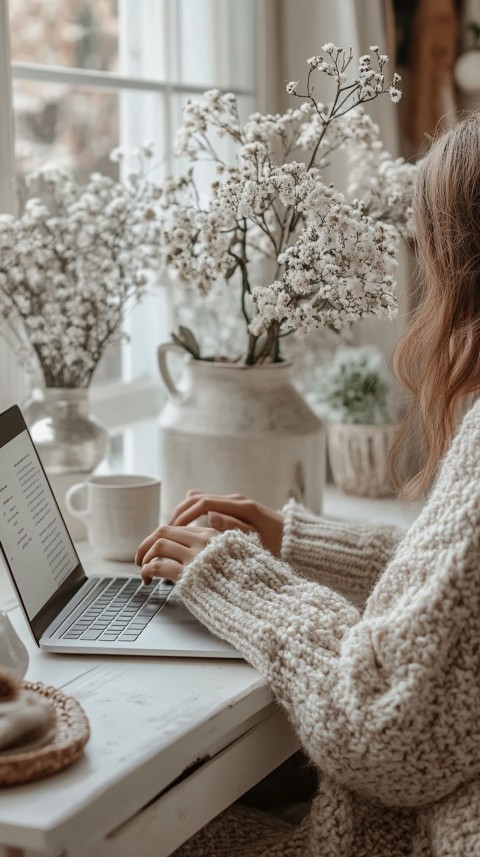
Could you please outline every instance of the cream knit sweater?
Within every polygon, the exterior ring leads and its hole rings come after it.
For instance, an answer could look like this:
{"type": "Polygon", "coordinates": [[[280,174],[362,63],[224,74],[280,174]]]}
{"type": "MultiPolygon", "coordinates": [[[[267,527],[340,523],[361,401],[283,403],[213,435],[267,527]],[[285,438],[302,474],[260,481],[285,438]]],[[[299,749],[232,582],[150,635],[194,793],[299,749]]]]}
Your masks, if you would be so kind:
{"type": "Polygon", "coordinates": [[[304,822],[297,827],[258,822],[257,832],[252,812],[239,823],[237,814],[227,811],[180,850],[186,855],[287,855],[297,857],[480,857],[480,405],[478,401],[465,417],[442,466],[427,504],[403,538],[392,528],[338,523],[316,517],[291,501],[286,507],[282,560],[278,561],[262,548],[257,538],[233,531],[218,536],[186,569],[177,587],[188,608],[217,635],[231,642],[266,679],[295,727],[305,751],[321,772],[319,791],[304,822]],[[372,589],[362,613],[356,605],[372,589]]]}

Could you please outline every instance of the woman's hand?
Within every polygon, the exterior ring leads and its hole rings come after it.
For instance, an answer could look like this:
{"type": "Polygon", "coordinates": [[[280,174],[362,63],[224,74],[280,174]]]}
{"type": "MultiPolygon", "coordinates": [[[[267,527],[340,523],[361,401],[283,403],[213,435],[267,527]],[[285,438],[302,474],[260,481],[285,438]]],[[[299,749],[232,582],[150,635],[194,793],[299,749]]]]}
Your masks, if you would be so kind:
{"type": "Polygon", "coordinates": [[[136,552],[135,563],[141,567],[141,576],[144,583],[149,585],[154,577],[161,577],[175,582],[185,568],[210,542],[219,532],[211,528],[172,526],[161,526],[143,541],[136,552]]]}
{"type": "Polygon", "coordinates": [[[276,557],[280,556],[283,531],[283,515],[259,503],[248,499],[241,494],[223,495],[206,494],[196,490],[190,490],[186,497],[175,509],[169,522],[172,526],[186,526],[204,514],[208,516],[208,524],[218,532],[234,529],[238,529],[244,532],[257,532],[264,547],[276,557]]]}

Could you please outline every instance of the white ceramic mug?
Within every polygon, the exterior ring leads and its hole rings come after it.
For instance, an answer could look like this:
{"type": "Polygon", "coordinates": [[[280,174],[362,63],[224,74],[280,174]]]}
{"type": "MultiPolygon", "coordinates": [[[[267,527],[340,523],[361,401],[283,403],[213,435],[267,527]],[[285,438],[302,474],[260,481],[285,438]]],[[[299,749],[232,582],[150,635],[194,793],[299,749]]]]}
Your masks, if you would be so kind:
{"type": "Polygon", "coordinates": [[[74,485],[66,493],[66,504],[71,514],[85,521],[87,526],[89,543],[106,559],[121,561],[133,561],[137,549],[141,541],[159,525],[160,509],[160,481],[152,477],[132,475],[113,475],[109,476],[92,476],[87,481],[74,485]]]}

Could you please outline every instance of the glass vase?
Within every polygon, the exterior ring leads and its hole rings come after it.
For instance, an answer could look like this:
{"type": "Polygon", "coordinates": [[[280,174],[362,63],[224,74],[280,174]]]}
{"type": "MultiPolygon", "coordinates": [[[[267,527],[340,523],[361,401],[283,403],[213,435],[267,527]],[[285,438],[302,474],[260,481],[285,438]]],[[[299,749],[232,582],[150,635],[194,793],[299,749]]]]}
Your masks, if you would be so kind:
{"type": "Polygon", "coordinates": [[[69,514],[64,501],[66,492],[71,485],[84,480],[90,475],[106,455],[108,448],[108,431],[90,415],[88,388],[46,388],[43,401],[34,409],[30,422],[27,409],[26,419],[29,425],[31,435],[73,540],[86,539],[86,525],[69,514]]]}

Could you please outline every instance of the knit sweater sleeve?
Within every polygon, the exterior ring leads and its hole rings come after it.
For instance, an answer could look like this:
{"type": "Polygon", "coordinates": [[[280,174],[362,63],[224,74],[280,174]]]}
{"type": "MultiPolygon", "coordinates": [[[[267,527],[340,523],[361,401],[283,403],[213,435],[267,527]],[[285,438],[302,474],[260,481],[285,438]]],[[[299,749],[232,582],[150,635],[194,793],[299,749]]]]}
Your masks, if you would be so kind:
{"type": "Polygon", "coordinates": [[[298,573],[332,588],[343,594],[355,603],[363,601],[372,590],[377,580],[391,558],[403,534],[401,529],[393,526],[339,521],[322,516],[317,516],[291,499],[283,508],[284,524],[281,555],[298,573]]]}
{"type": "Polygon", "coordinates": [[[369,599],[363,616],[343,596],[315,581],[303,580],[286,563],[276,560],[262,548],[257,538],[234,530],[218,536],[184,571],[177,588],[187,607],[215,633],[231,642],[268,680],[279,702],[284,706],[308,754],[323,772],[347,787],[393,805],[419,806],[439,799],[479,773],[480,711],[480,573],[480,405],[470,411],[444,462],[431,498],[404,538],[369,599]]]}

